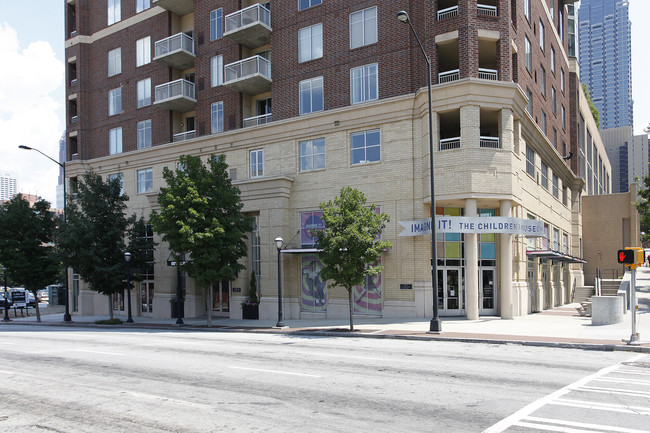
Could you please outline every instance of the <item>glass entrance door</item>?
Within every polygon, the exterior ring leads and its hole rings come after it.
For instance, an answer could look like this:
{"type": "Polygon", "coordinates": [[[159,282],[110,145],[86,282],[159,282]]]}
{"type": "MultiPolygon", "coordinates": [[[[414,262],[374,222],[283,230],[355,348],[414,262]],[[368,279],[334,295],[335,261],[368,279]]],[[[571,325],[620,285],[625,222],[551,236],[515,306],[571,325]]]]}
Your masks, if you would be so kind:
{"type": "Polygon", "coordinates": [[[479,315],[497,315],[496,306],[497,301],[496,294],[496,268],[479,268],[479,315]]]}
{"type": "Polygon", "coordinates": [[[442,316],[459,316],[465,314],[464,289],[464,278],[462,272],[462,268],[458,267],[452,268],[438,268],[438,296],[439,314],[442,316]]]}
{"type": "Polygon", "coordinates": [[[150,280],[145,280],[140,283],[141,307],[141,311],[142,315],[149,316],[153,311],[154,286],[154,282],[150,280]]]}
{"type": "Polygon", "coordinates": [[[213,310],[217,316],[222,316],[229,317],[230,282],[228,281],[223,281],[214,286],[213,301],[213,310]]]}

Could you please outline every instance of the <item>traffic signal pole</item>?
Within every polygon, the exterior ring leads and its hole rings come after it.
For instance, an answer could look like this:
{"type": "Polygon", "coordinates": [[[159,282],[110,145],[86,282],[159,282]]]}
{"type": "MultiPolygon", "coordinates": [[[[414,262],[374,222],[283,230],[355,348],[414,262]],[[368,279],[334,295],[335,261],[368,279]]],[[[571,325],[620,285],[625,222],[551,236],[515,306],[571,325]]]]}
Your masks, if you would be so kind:
{"type": "Polygon", "coordinates": [[[636,290],[636,265],[631,265],[631,279],[630,298],[632,314],[631,318],[632,328],[632,332],[629,340],[627,344],[630,345],[640,345],[640,340],[639,335],[637,331],[637,313],[636,290]]]}

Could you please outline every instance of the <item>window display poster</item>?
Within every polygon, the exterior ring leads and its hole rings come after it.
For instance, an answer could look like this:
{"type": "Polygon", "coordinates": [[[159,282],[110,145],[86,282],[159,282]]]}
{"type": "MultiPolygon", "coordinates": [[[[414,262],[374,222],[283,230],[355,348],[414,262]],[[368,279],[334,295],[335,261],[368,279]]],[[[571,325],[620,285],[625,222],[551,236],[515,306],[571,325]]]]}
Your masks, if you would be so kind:
{"type": "Polygon", "coordinates": [[[301,261],[301,310],[311,312],[323,312],[327,311],[327,291],[326,282],[321,280],[320,275],[320,271],[322,267],[322,263],[316,255],[303,255],[301,261]]]}
{"type": "MultiPolygon", "coordinates": [[[[364,284],[358,285],[354,288],[354,313],[381,315],[382,313],[382,273],[366,277],[364,284]]],[[[373,266],[381,265],[381,261],[377,261],[373,266]]]]}

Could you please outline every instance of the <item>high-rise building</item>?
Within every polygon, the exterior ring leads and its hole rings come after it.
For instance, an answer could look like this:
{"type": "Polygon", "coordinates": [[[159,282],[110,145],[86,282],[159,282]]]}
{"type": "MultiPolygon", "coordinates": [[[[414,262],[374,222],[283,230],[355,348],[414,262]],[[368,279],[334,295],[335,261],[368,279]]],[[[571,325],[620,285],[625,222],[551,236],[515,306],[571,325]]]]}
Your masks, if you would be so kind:
{"type": "Polygon", "coordinates": [[[18,187],[17,176],[15,173],[8,172],[0,172],[0,201],[9,200],[15,196],[18,191],[18,187]]]}
{"type": "MultiPolygon", "coordinates": [[[[57,178],[56,197],[56,205],[55,205],[57,209],[64,209],[64,171],[63,167],[60,167],[59,174],[57,178]]],[[[59,156],[58,161],[65,164],[66,158],[66,138],[65,133],[61,138],[59,142],[59,156]]]]}
{"type": "Polygon", "coordinates": [[[613,180],[612,184],[613,192],[618,193],[627,192],[631,183],[633,183],[638,178],[642,179],[649,173],[648,164],[650,157],[648,146],[648,134],[634,135],[632,126],[626,126],[601,131],[601,135],[611,163],[613,180]]]}
{"type": "Polygon", "coordinates": [[[582,0],[578,12],[579,60],[582,80],[588,87],[593,102],[600,113],[600,129],[607,129],[633,125],[632,73],[631,66],[631,24],[629,18],[629,0],[582,0]]]}
{"type": "MultiPolygon", "coordinates": [[[[611,169],[601,142],[590,135],[580,151],[577,137],[598,129],[588,117],[579,133],[574,120],[589,110],[574,83],[575,69],[568,62],[567,0],[483,0],[393,1],[275,0],[271,1],[143,0],[66,0],[67,114],[67,176],[71,191],[85,170],[122,179],[130,212],[147,215],[156,208],[163,168],[176,169],[180,155],[225,155],[231,180],[240,190],[245,212],[254,218],[245,272],[217,286],[213,304],[207,306],[203,288],[186,277],[185,317],[202,316],[208,307],[218,315],[241,317],[240,303],[254,271],[261,291],[260,318],[277,318],[277,253],[273,240],[280,235],[287,243],[281,254],[286,317],[348,317],[347,292],[321,281],[319,256],[310,230],[323,227],[319,204],[335,197],[343,186],[354,186],[392,220],[381,236],[394,246],[382,255],[383,272],[354,289],[354,314],[387,317],[431,317],[433,298],[438,300],[441,315],[477,318],[481,315],[519,316],[568,302],[573,285],[582,285],[581,195],[590,193],[583,178],[591,178],[592,194],[610,191],[611,169]],[[408,24],[396,19],[399,10],[406,10],[432,67],[432,132],[430,136],[426,61],[408,24]],[[427,231],[432,206],[439,222],[435,241],[438,292],[434,296],[431,267],[432,241],[427,231]],[[435,197],[429,188],[432,174],[435,184],[435,197]]],[[[157,233],[156,263],[134,293],[138,314],[170,318],[170,302],[175,299],[177,272],[167,265],[170,251],[157,233]]],[[[80,289],[78,306],[82,314],[92,314],[105,303],[94,298],[84,282],[73,276],[80,289]]],[[[116,296],[115,309],[126,304],[116,296]]]]}

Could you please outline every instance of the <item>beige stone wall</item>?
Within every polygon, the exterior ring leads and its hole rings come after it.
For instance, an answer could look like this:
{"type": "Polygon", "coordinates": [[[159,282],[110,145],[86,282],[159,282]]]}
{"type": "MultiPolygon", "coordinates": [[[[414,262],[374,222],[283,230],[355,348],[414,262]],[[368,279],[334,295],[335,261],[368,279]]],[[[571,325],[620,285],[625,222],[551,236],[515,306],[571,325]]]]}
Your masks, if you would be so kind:
{"type": "MultiPolygon", "coordinates": [[[[383,255],[383,312],[390,316],[431,316],[430,236],[400,237],[401,228],[397,221],[430,217],[428,112],[426,91],[274,122],[258,127],[241,129],[93,160],[70,162],[67,167],[68,177],[75,177],[92,168],[103,176],[123,172],[125,193],[130,196],[129,211],[146,216],[156,207],[157,192],[163,183],[162,171],[165,166],[174,169],[181,154],[201,155],[225,154],[235,184],[240,188],[245,212],[258,215],[261,244],[261,318],[277,318],[277,251],[272,239],[281,235],[290,248],[299,248],[299,212],[318,210],[320,203],[334,198],[342,187],[350,185],[360,190],[391,219],[383,235],[394,247],[383,255]],[[381,135],[381,162],[354,165],[350,164],[350,133],[378,129],[381,135]],[[326,147],[326,169],[308,172],[299,171],[299,141],[325,137],[326,147]],[[150,167],[154,170],[154,192],[147,194],[137,194],[136,170],[150,167]],[[264,149],[264,176],[251,179],[249,175],[249,151],[264,149]],[[400,283],[413,284],[413,290],[400,290],[400,283]]],[[[529,213],[578,238],[574,221],[576,199],[566,206],[539,185],[539,179],[526,174],[526,143],[530,144],[578,198],[581,185],[525,111],[525,97],[517,84],[471,79],[464,80],[438,86],[433,90],[436,206],[441,207],[464,207],[466,199],[476,199],[478,208],[499,209],[502,201],[512,202],[512,217],[527,218],[529,213]],[[439,114],[452,109],[460,110],[461,144],[459,149],[438,151],[439,114]],[[479,147],[482,109],[493,112],[498,126],[501,149],[479,147]]],[[[159,238],[156,254],[154,316],[169,317],[169,300],[175,292],[176,271],[166,264],[169,252],[159,238]]],[[[309,317],[300,311],[300,255],[282,254],[285,318],[309,317]]],[[[516,236],[512,245],[513,283],[516,293],[518,314],[526,314],[526,238],[516,236]]],[[[347,317],[347,291],[330,287],[327,317],[347,317]]],[[[203,291],[188,279],[186,317],[201,316],[204,311],[203,291]]],[[[246,293],[250,271],[244,271],[232,285],[246,293]]],[[[231,304],[231,317],[240,317],[239,295],[234,292],[231,304]]],[[[537,157],[535,169],[540,170],[540,161],[537,157]]],[[[249,266],[248,257],[242,261],[249,266]]]]}

